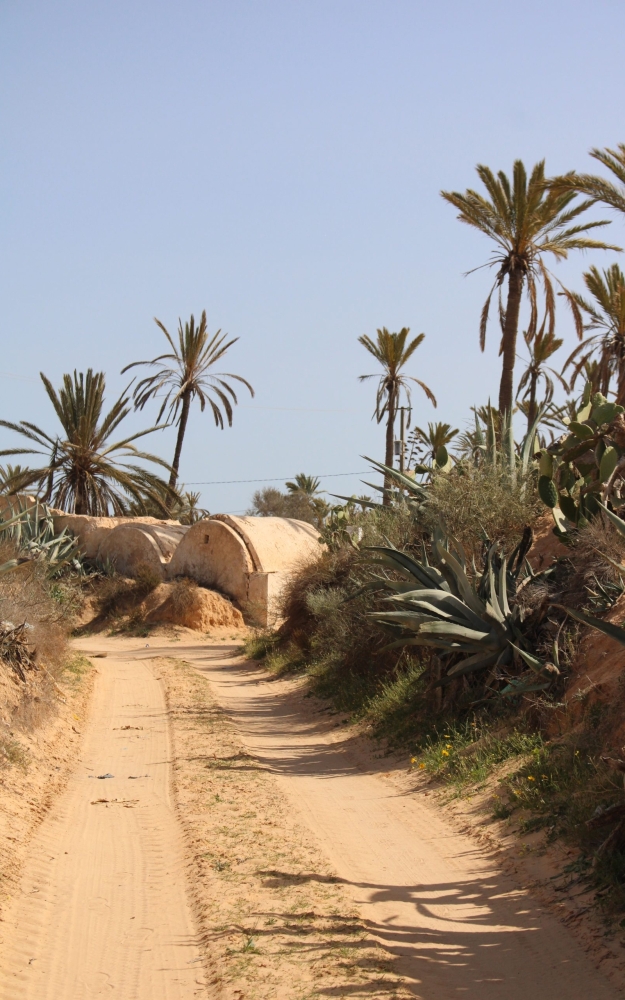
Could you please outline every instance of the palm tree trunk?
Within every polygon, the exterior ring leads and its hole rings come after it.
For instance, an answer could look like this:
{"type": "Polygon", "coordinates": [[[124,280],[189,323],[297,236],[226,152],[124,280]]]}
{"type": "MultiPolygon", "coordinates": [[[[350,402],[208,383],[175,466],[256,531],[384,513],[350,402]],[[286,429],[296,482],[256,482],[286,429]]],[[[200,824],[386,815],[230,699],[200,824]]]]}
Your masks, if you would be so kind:
{"type": "Polygon", "coordinates": [[[499,409],[501,416],[505,413],[511,414],[513,407],[513,375],[516,356],[516,346],[524,273],[520,268],[515,268],[509,273],[508,296],[503,332],[502,343],[503,362],[499,396],[499,409]]]}
{"type": "MultiPolygon", "coordinates": [[[[390,391],[388,401],[388,414],[386,432],[385,466],[393,468],[394,452],[394,423],[396,412],[396,401],[394,392],[390,391]]],[[[392,484],[389,477],[385,477],[383,500],[384,505],[390,505],[391,501],[390,490],[392,484]]]]}
{"type": "Polygon", "coordinates": [[[79,474],[76,485],[74,513],[80,515],[85,515],[89,513],[87,502],[84,480],[84,478],[79,474]]]}
{"type": "Polygon", "coordinates": [[[176,485],[178,475],[182,446],[186,429],[190,407],[190,394],[186,394],[183,399],[181,414],[174,456],[172,464],[172,471],[170,476],[169,485],[173,489],[176,485]]]}
{"type": "Polygon", "coordinates": [[[530,381],[530,393],[528,409],[528,433],[536,418],[537,411],[536,398],[536,394],[538,374],[536,373],[532,373],[530,381]]]}
{"type": "Polygon", "coordinates": [[[616,401],[617,405],[625,406],[625,345],[622,341],[619,345],[620,350],[619,350],[617,374],[618,375],[617,396],[616,401]]]}

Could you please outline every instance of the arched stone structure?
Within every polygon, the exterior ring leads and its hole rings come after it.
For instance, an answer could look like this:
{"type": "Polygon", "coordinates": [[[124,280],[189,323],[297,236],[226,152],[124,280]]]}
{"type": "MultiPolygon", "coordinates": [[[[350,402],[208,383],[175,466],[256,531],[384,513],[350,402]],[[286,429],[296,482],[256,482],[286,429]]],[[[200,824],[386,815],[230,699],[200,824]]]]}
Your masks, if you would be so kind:
{"type": "Polygon", "coordinates": [[[317,558],[322,550],[318,530],[308,523],[286,518],[217,515],[192,525],[177,548],[168,567],[168,577],[188,576],[207,586],[215,587],[234,598],[263,625],[269,624],[275,616],[277,601],[288,577],[300,566],[317,558]]]}

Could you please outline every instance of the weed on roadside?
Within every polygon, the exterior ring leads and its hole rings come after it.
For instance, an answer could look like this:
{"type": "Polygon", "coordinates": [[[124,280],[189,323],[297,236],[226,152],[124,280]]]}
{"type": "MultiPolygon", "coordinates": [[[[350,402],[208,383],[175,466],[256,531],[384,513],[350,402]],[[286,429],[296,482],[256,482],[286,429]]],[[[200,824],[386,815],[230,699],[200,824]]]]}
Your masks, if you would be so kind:
{"type": "Polygon", "coordinates": [[[475,717],[461,721],[450,721],[425,737],[421,746],[412,759],[413,767],[435,777],[452,786],[459,793],[467,787],[477,785],[485,781],[495,769],[506,761],[539,753],[545,745],[540,733],[524,732],[515,728],[508,732],[495,732],[485,720],[475,717]]]}
{"type": "Polygon", "coordinates": [[[246,639],[243,644],[242,651],[245,656],[252,660],[264,660],[275,648],[279,640],[277,633],[267,629],[256,629],[246,639]]]}
{"type": "Polygon", "coordinates": [[[0,769],[13,767],[17,767],[25,772],[28,770],[28,751],[17,741],[10,738],[0,738],[0,769]]]}
{"type": "Polygon", "coordinates": [[[68,681],[73,684],[79,683],[84,675],[92,669],[91,663],[87,656],[81,653],[75,653],[67,662],[64,667],[64,680],[68,681]]]}

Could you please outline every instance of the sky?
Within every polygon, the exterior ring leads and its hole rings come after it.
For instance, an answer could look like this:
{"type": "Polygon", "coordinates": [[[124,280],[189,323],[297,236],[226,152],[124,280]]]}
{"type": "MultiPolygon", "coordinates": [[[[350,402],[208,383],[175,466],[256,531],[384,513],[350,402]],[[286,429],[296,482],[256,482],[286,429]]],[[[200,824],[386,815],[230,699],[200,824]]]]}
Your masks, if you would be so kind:
{"type": "MultiPolygon", "coordinates": [[[[0,419],[30,420],[53,432],[56,420],[38,377],[41,370],[57,385],[66,371],[105,370],[111,404],[132,376],[119,374],[124,364],[161,354],[166,345],[153,317],[174,333],[179,321],[207,310],[209,328],[237,338],[222,368],[243,376],[255,387],[254,399],[242,388],[232,428],[217,430],[209,413],[192,412],[182,457],[181,478],[213,513],[245,511],[255,488],[282,483],[299,472],[320,476],[328,492],[361,493],[368,466],[362,455],[383,459],[384,429],[372,420],[376,383],[357,381],[377,368],[357,340],[383,326],[427,334],[407,371],[428,383],[439,401],[436,411],[417,387],[413,397],[413,422],[444,420],[463,428],[473,406],[498,397],[498,332],[492,326],[484,355],[478,348],[478,317],[493,277],[488,269],[465,273],[489,260],[488,240],[460,223],[438,192],[477,186],[476,163],[511,172],[515,157],[531,165],[545,157],[548,174],[595,168],[587,150],[624,141],[622,62],[625,7],[620,0],[529,0],[521,6],[488,0],[390,0],[54,0],[0,0],[0,393],[0,419]]],[[[617,254],[597,252],[554,266],[556,276],[576,289],[588,264],[609,265],[617,254]]],[[[176,433],[171,428],[147,438],[146,447],[171,461],[176,433]]],[[[562,360],[575,343],[571,319],[560,307],[557,332],[565,338],[562,360]]],[[[625,222],[606,210],[595,216],[614,219],[604,236],[625,246],[625,222]]],[[[127,417],[131,429],[155,422],[157,408],[127,417]]],[[[1,430],[0,449],[17,445],[16,435],[1,430]]]]}

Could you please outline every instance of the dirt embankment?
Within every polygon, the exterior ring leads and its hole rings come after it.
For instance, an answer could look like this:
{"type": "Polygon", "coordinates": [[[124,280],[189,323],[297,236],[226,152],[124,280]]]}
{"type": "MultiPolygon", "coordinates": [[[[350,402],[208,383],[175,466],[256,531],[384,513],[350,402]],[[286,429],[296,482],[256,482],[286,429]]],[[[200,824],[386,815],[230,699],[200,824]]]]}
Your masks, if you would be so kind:
{"type": "Polygon", "coordinates": [[[90,663],[82,657],[73,656],[54,684],[42,674],[28,674],[26,684],[15,677],[13,671],[3,663],[0,667],[0,694],[4,718],[0,734],[0,897],[0,919],[17,886],[22,867],[28,855],[29,845],[34,832],[62,791],[75,764],[92,687],[93,671],[90,663]]]}
{"type": "Polygon", "coordinates": [[[148,574],[136,579],[117,576],[97,581],[86,598],[80,621],[80,632],[85,635],[112,629],[116,630],[146,628],[166,624],[206,633],[211,629],[227,627],[237,629],[244,628],[243,615],[231,600],[218,592],[198,585],[195,581],[184,578],[171,583],[161,583],[148,574]]]}

